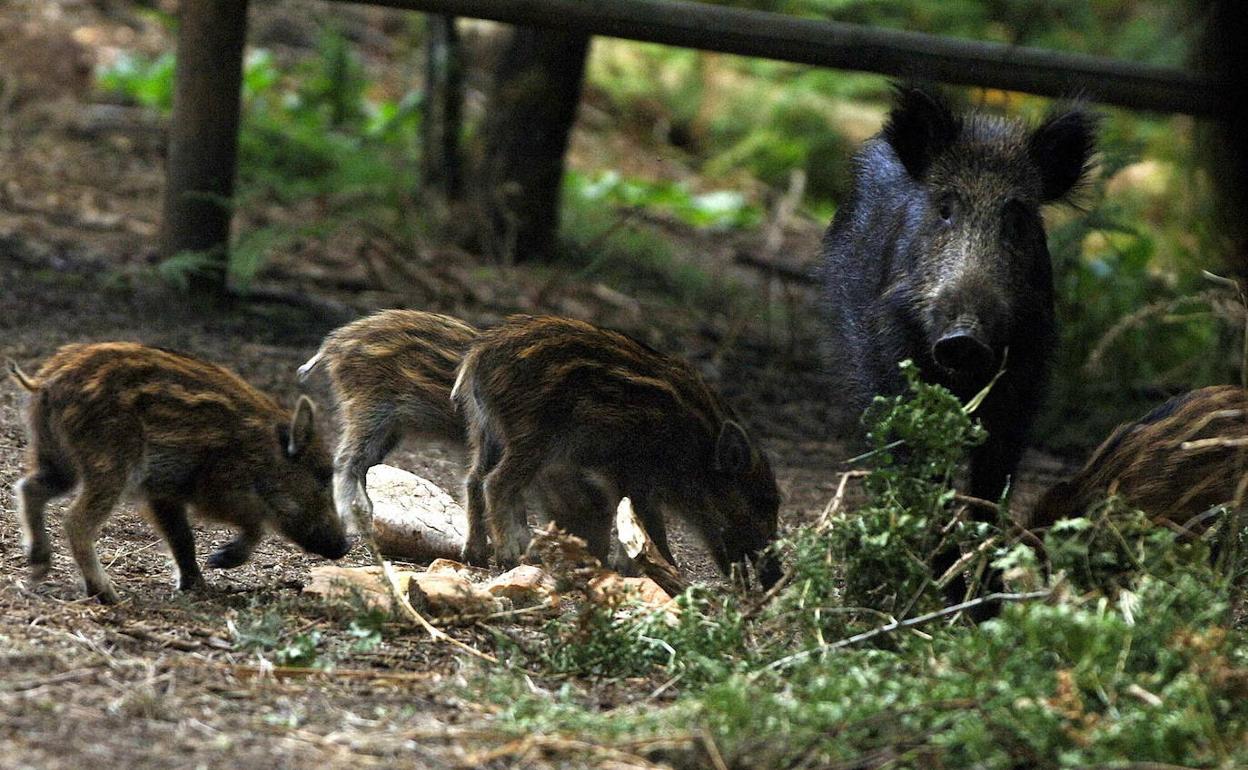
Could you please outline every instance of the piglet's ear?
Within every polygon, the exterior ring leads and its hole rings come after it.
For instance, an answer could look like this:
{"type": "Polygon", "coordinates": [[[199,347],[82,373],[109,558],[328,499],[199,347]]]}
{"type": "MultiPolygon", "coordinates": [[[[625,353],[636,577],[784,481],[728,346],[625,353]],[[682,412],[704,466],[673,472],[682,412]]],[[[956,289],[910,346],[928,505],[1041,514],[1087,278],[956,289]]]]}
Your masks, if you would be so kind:
{"type": "Polygon", "coordinates": [[[921,178],[935,158],[955,142],[963,128],[962,120],[954,114],[946,101],[939,95],[908,85],[896,85],[895,90],[895,104],[883,128],[883,137],[891,146],[911,177],[917,180],[921,178]]]}
{"type": "Polygon", "coordinates": [[[298,401],[292,419],[291,425],[286,443],[286,455],[293,458],[311,443],[315,435],[315,406],[309,397],[302,395],[298,401]]]}
{"type": "Polygon", "coordinates": [[[742,427],[736,422],[729,420],[723,424],[716,444],[715,455],[715,470],[735,475],[740,475],[749,469],[751,465],[752,450],[748,436],[742,427]]]}
{"type": "Polygon", "coordinates": [[[1088,175],[1092,167],[1092,158],[1095,151],[1098,119],[1092,114],[1077,109],[1063,113],[1051,115],[1028,138],[1028,155],[1040,172],[1042,183],[1042,201],[1049,202],[1060,200],[1070,194],[1088,175]]]}

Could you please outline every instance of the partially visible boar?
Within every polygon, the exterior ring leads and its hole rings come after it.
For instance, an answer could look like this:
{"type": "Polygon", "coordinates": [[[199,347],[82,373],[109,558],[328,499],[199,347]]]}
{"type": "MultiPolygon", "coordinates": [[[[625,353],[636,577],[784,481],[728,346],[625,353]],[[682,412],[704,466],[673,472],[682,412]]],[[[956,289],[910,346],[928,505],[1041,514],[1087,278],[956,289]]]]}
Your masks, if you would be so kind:
{"type": "Polygon", "coordinates": [[[899,87],[894,107],[881,134],[867,142],[854,160],[854,189],[827,231],[821,249],[824,314],[828,322],[827,351],[831,373],[840,379],[853,405],[862,410],[876,394],[897,395],[905,389],[898,362],[912,358],[925,380],[943,385],[966,402],[987,385],[1002,366],[1005,371],[977,413],[990,437],[972,454],[969,493],[992,501],[999,497],[1017,466],[1046,385],[1049,358],[1055,343],[1054,290],[1041,206],[1066,199],[1087,175],[1094,150],[1095,119],[1078,110],[1055,114],[1031,131],[1019,122],[977,113],[957,114],[940,98],[913,87],[899,87]]]}
{"type": "Polygon", "coordinates": [[[119,598],[98,560],[95,545],[102,525],[122,498],[131,494],[145,500],[147,514],[169,546],[176,566],[178,587],[186,591],[203,585],[187,515],[188,506],[203,517],[236,526],[242,532],[207,559],[212,567],[229,568],[244,564],[267,528],[273,528],[308,551],[335,560],[345,555],[350,546],[331,504],[331,461],[315,430],[312,401],[301,397],[293,414],[225,368],[179,353],[132,343],[64,345],[30,378],[9,361],[11,376],[30,393],[28,412],[30,440],[28,472],[14,487],[32,576],[41,580],[50,568],[51,548],[44,522],[45,504],[79,486],[80,490],[64,518],[64,527],[88,594],[108,604],[119,598]]]}
{"type": "Polygon", "coordinates": [[[1211,508],[1243,497],[1248,479],[1248,391],[1238,385],[1202,388],[1171,399],[1136,422],[1122,424],[1098,447],[1078,474],[1046,491],[1032,512],[1028,527],[1044,528],[1061,519],[1082,516],[1093,506],[1116,494],[1157,520],[1189,527],[1197,533],[1206,527],[1197,517],[1211,508]]]}
{"type": "MultiPolygon", "coordinates": [[[[752,561],[761,582],[768,587],[780,576],[777,562],[762,552],[776,536],[779,493],[769,462],[741,426],[733,412],[692,367],[623,335],[570,319],[516,316],[478,338],[461,365],[452,395],[467,420],[473,463],[466,482],[469,535],[464,558],[478,565],[487,559],[487,521],[497,560],[507,566],[519,561],[530,540],[522,494],[541,476],[567,469],[597,485],[601,493],[577,499],[598,502],[584,513],[583,530],[591,533],[591,551],[601,559],[617,501],[627,495],[662,555],[671,561],[664,518],[666,511],[684,517],[696,527],[721,571],[728,573],[731,564],[752,561]]],[[[543,494],[559,496],[561,489],[549,484],[543,494]]],[[[582,487],[572,486],[572,495],[585,495],[582,487]]]]}
{"type": "Polygon", "coordinates": [[[455,411],[450,397],[456,369],[478,333],[474,327],[449,316],[413,310],[384,310],[338,328],[327,336],[318,352],[297,371],[303,381],[319,366],[325,366],[339,410],[342,432],[334,462],[334,496],[339,515],[348,526],[359,518],[371,522],[372,506],[366,491],[367,469],[381,462],[405,435],[463,446],[466,430],[462,419],[455,411]]]}

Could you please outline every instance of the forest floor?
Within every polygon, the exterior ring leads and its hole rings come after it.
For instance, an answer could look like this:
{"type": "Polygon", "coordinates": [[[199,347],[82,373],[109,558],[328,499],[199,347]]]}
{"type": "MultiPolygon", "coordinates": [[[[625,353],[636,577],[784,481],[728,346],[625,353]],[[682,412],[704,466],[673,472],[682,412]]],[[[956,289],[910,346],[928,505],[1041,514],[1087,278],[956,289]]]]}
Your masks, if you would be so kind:
{"type": "MultiPolygon", "coordinates": [[[[426,255],[428,271],[446,291],[376,285],[350,251],[309,241],[295,254],[277,256],[261,276],[263,285],[320,299],[313,307],[261,301],[204,313],[156,280],[153,268],[163,174],[161,130],[131,126],[116,131],[85,124],[92,98],[88,71],[92,43],[132,38],[140,33],[89,4],[20,2],[0,15],[0,62],[26,68],[0,102],[0,354],[31,370],[64,342],[125,339],[172,347],[227,365],[289,404],[297,394],[294,371],[340,321],[378,307],[401,306],[447,311],[485,325],[515,311],[575,314],[621,328],[695,362],[743,414],[772,457],[783,493],[782,527],[813,519],[831,498],[853,444],[835,434],[838,400],[819,371],[814,298],[804,287],[793,286],[792,319],[781,328],[761,317],[713,318],[659,299],[623,296],[598,284],[552,279],[549,270],[491,267],[450,248],[426,255]]],[[[41,768],[118,767],[270,767],[387,766],[510,766],[520,760],[582,766],[588,762],[569,753],[547,756],[490,729],[491,708],[475,702],[470,688],[481,670],[475,661],[397,622],[388,625],[379,644],[361,646],[349,613],[300,594],[311,568],[322,562],[275,538],[268,539],[247,566],[209,575],[210,591],[180,596],[172,589],[169,562],[153,529],[129,506],[109,519],[99,543],[101,557],[124,600],[114,607],[83,600],[77,573],[57,528],[65,500],[51,506],[55,568],[43,584],[29,581],[10,488],[23,472],[22,391],[6,380],[0,396],[0,766],[41,768]],[[274,667],[275,647],[314,637],[320,668],[274,667]]],[[[404,446],[388,460],[457,493],[461,457],[446,447],[404,446]]],[[[652,697],[656,682],[583,683],[607,706],[624,700],[673,698],[678,686],[652,697]]],[[[725,265],[731,248],[709,234],[671,228],[689,258],[725,265]]],[[[1024,506],[1061,466],[1054,458],[1031,452],[1022,470],[1017,499],[1024,506]]],[[[675,537],[676,554],[698,579],[719,580],[690,536],[680,530],[675,537]]],[[[526,634],[523,625],[451,628],[456,638],[491,651],[495,633],[526,634]]],[[[792,228],[786,246],[812,256],[820,235],[817,225],[792,228]]],[[[225,531],[197,528],[201,553],[225,540],[225,531]]],[[[367,555],[358,547],[342,563],[365,564],[367,555]]],[[[321,410],[325,430],[332,430],[332,411],[321,410]]],[[[532,687],[559,687],[535,677],[532,687]]],[[[763,290],[763,276],[744,275],[763,290]]]]}

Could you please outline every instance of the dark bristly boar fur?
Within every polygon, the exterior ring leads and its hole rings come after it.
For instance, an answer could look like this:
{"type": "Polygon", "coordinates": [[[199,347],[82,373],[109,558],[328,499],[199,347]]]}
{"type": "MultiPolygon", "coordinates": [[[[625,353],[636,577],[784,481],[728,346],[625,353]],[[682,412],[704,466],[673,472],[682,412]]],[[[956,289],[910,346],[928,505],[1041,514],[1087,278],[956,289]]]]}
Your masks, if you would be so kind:
{"type": "MultiPolygon", "coordinates": [[[[609,532],[617,500],[627,495],[664,558],[673,559],[666,539],[665,512],[680,515],[695,526],[721,571],[728,573],[731,564],[752,560],[761,583],[769,586],[780,576],[775,559],[759,556],[776,535],[779,492],[769,462],[742,427],[732,411],[692,367],[623,335],[567,318],[515,316],[479,337],[460,367],[453,394],[467,421],[473,460],[466,482],[469,534],[464,558],[479,565],[487,558],[486,522],[497,560],[505,566],[518,562],[530,542],[522,494],[543,472],[571,467],[600,487],[599,500],[611,502],[596,513],[599,533],[609,532]]],[[[595,541],[590,548],[601,553],[604,545],[595,541]]]]}
{"type": "Polygon", "coordinates": [[[1121,425],[1098,447],[1078,474],[1048,490],[1035,507],[1027,526],[1045,528],[1061,519],[1082,516],[1093,506],[1116,494],[1155,519],[1200,532],[1207,523],[1199,520],[1201,513],[1243,497],[1248,470],[1248,391],[1238,386],[1220,386],[1201,389],[1173,398],[1136,422],[1121,425]]]}
{"type": "Polygon", "coordinates": [[[1003,365],[1005,371],[977,412],[990,436],[971,456],[970,494],[996,500],[1015,470],[1042,397],[1055,338],[1053,281],[1041,206],[1066,199],[1087,175],[1094,150],[1095,119],[1079,109],[1052,115],[1032,131],[1015,121],[978,113],[956,114],[941,98],[912,87],[898,87],[894,107],[881,134],[867,142],[854,160],[854,190],[833,221],[822,243],[821,266],[829,364],[857,408],[864,408],[875,394],[900,394],[905,386],[897,363],[912,358],[926,380],[944,385],[965,401],[981,391],[1003,365]]]}
{"type": "Polygon", "coordinates": [[[327,336],[318,352],[298,370],[299,379],[305,380],[316,367],[326,368],[339,411],[342,433],[334,461],[334,495],[340,518],[349,525],[358,520],[371,521],[372,507],[365,485],[368,468],[381,462],[404,436],[440,441],[462,446],[466,440],[464,423],[450,400],[455,371],[478,332],[472,326],[449,316],[413,310],[384,310],[338,328],[327,336]]]}
{"type": "Polygon", "coordinates": [[[15,487],[29,564],[36,580],[47,575],[52,551],[44,523],[45,504],[79,486],[79,492],[62,522],[88,594],[108,603],[118,596],[98,560],[95,543],[104,522],[123,497],[134,495],[144,500],[147,515],[171,548],[180,589],[194,589],[203,584],[187,516],[187,506],[201,516],[238,527],[242,532],[208,558],[209,565],[225,569],[245,563],[266,529],[273,528],[308,551],[332,559],[343,557],[350,547],[331,504],[331,461],[315,430],[312,403],[304,396],[293,414],[225,368],[182,354],[128,342],[64,345],[30,378],[9,361],[11,376],[30,393],[28,412],[30,439],[28,472],[15,487]]]}

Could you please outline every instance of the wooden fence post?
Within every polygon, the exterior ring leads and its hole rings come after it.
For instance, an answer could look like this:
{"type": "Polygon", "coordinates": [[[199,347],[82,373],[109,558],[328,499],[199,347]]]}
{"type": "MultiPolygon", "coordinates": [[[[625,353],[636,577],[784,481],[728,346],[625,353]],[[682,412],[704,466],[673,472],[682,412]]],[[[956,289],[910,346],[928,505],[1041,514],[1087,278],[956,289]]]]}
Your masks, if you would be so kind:
{"type": "Polygon", "coordinates": [[[226,293],[226,286],[233,188],[236,169],[242,76],[242,62],[247,20],[247,0],[181,0],[176,56],[173,112],[170,126],[161,246],[162,257],[167,258],[184,251],[207,252],[211,260],[205,269],[190,276],[190,291],[205,300],[226,293]]]}
{"type": "Polygon", "coordinates": [[[424,195],[443,205],[461,198],[463,179],[460,146],[464,62],[455,17],[432,14],[426,17],[426,42],[427,46],[424,109],[422,132],[421,186],[424,195]]]}
{"type": "Polygon", "coordinates": [[[506,263],[551,257],[557,233],[565,154],[580,98],[583,75],[591,38],[583,34],[528,27],[517,27],[498,66],[483,129],[483,157],[476,182],[480,203],[485,213],[483,225],[485,250],[495,258],[506,263]]]}

